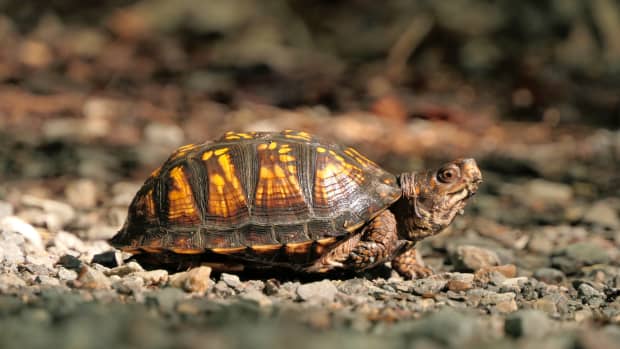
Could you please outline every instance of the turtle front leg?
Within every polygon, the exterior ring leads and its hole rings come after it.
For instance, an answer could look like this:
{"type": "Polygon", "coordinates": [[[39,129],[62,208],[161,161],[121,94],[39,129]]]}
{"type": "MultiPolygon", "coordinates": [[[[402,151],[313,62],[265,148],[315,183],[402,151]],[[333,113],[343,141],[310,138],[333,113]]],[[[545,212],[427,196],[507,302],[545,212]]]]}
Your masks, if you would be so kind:
{"type": "Polygon", "coordinates": [[[429,268],[425,266],[421,258],[414,247],[412,247],[407,250],[392,260],[392,268],[405,278],[410,279],[424,278],[429,276],[433,274],[433,271],[429,268]]]}
{"type": "Polygon", "coordinates": [[[408,242],[398,239],[395,217],[390,211],[386,210],[371,221],[368,224],[361,232],[352,236],[322,256],[312,265],[305,270],[311,272],[325,272],[336,268],[357,270],[359,271],[373,267],[390,260],[407,246],[408,242]]]}

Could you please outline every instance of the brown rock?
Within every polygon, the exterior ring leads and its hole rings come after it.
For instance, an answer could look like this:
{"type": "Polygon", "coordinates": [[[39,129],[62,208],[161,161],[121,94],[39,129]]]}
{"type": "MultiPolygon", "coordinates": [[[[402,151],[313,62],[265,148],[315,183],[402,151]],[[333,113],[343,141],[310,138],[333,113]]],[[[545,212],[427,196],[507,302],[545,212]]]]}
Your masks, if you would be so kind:
{"type": "Polygon", "coordinates": [[[479,283],[486,284],[493,280],[498,279],[494,276],[499,275],[503,279],[508,278],[512,278],[516,277],[517,271],[516,265],[510,264],[503,265],[483,268],[475,272],[474,276],[474,280],[479,283]]]}
{"type": "Polygon", "coordinates": [[[461,245],[463,246],[458,246],[455,252],[452,256],[452,259],[456,269],[460,271],[476,271],[480,269],[498,265],[500,264],[499,256],[493,251],[483,248],[471,245],[461,245]]]}

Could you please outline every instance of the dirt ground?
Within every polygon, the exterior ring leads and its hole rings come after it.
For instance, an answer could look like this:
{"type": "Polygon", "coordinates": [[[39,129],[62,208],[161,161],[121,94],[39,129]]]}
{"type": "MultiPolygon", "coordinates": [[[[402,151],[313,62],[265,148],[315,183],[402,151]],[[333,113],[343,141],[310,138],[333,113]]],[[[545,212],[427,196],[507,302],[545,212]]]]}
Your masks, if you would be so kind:
{"type": "Polygon", "coordinates": [[[613,348],[620,343],[620,48],[620,5],[612,0],[547,2],[456,0],[437,2],[415,1],[222,1],[116,1],[90,6],[70,0],[27,4],[0,0],[0,347],[189,347],[365,347],[478,348],[482,347],[613,348]],[[329,279],[281,275],[261,277],[216,273],[205,267],[188,270],[146,269],[112,249],[106,242],[123,225],[130,201],[149,174],[180,146],[219,138],[226,131],[276,131],[285,129],[303,130],[356,149],[394,174],[428,168],[458,157],[475,157],[485,178],[477,195],[448,230],[418,245],[434,276],[406,281],[387,268],[329,279]]]}

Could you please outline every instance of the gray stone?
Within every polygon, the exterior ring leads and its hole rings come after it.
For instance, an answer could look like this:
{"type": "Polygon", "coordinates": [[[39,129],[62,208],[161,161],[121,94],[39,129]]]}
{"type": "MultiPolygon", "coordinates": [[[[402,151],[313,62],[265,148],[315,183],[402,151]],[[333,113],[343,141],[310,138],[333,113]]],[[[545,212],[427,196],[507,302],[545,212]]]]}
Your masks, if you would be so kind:
{"type": "Polygon", "coordinates": [[[142,278],[146,286],[155,285],[161,285],[165,284],[168,280],[169,275],[167,271],[162,269],[156,269],[158,270],[144,271],[133,272],[130,276],[136,276],[142,278]]]}
{"type": "Polygon", "coordinates": [[[183,291],[177,288],[167,287],[146,294],[145,300],[147,304],[153,304],[157,305],[162,312],[167,313],[172,313],[179,302],[185,298],[185,295],[183,291]]]}
{"type": "Polygon", "coordinates": [[[552,330],[552,325],[551,321],[543,311],[533,310],[521,310],[511,314],[506,318],[504,327],[506,334],[516,338],[519,337],[524,337],[541,338],[548,334],[552,330]]]}
{"type": "Polygon", "coordinates": [[[487,267],[496,266],[500,264],[500,259],[496,252],[483,248],[471,245],[463,245],[457,247],[456,250],[451,257],[456,270],[461,271],[475,271],[487,267]]]}
{"type": "Polygon", "coordinates": [[[223,273],[222,273],[220,277],[220,280],[227,284],[228,286],[233,288],[237,290],[241,289],[243,285],[238,276],[233,274],[223,273]]]}
{"type": "Polygon", "coordinates": [[[75,210],[69,205],[65,203],[53,200],[40,198],[38,197],[28,195],[24,195],[22,198],[22,204],[27,207],[29,206],[38,208],[44,211],[47,215],[45,219],[48,229],[56,231],[68,225],[76,216],[75,210]]]}
{"type": "Polygon", "coordinates": [[[213,292],[217,295],[221,297],[227,297],[231,296],[235,294],[235,290],[229,287],[226,283],[222,281],[218,281],[213,287],[213,292]]]}
{"type": "Polygon", "coordinates": [[[6,241],[0,241],[0,261],[10,265],[16,265],[24,263],[25,259],[25,256],[18,244],[13,243],[6,241]]]}
{"type": "Polygon", "coordinates": [[[72,281],[77,279],[78,275],[76,271],[74,270],[68,269],[64,267],[59,267],[57,275],[58,279],[62,281],[72,281]]]}
{"type": "Polygon", "coordinates": [[[338,291],[335,285],[329,280],[323,280],[321,281],[303,284],[298,287],[296,291],[297,295],[301,300],[306,301],[313,301],[330,302],[334,300],[336,295],[338,291]]]}
{"type": "Polygon", "coordinates": [[[413,280],[413,284],[412,288],[414,292],[419,295],[428,297],[429,296],[435,295],[445,288],[448,282],[448,281],[443,279],[430,277],[426,278],[413,280]]]}
{"type": "Polygon", "coordinates": [[[58,255],[67,254],[75,255],[79,253],[83,253],[87,251],[87,249],[83,241],[76,236],[70,233],[64,231],[60,231],[55,234],[52,240],[51,245],[55,247],[58,255]]]}
{"type": "Polygon", "coordinates": [[[586,304],[589,304],[590,306],[597,307],[603,304],[605,295],[590,285],[584,282],[579,285],[577,289],[580,296],[586,304]]]}
{"type": "Polygon", "coordinates": [[[132,295],[136,295],[142,293],[144,285],[144,280],[140,277],[134,275],[130,275],[120,279],[112,284],[112,288],[116,290],[121,294],[132,295]]]}
{"type": "Polygon", "coordinates": [[[539,280],[548,284],[559,284],[565,281],[566,277],[564,273],[558,269],[550,268],[540,268],[534,272],[533,277],[539,280]]]}
{"type": "Polygon", "coordinates": [[[566,247],[554,253],[552,260],[552,265],[558,268],[567,274],[575,273],[583,267],[598,264],[607,264],[610,260],[610,256],[604,249],[597,244],[589,242],[579,242],[566,247]]]}
{"type": "Polygon", "coordinates": [[[614,229],[620,228],[620,220],[616,211],[609,202],[605,201],[598,201],[591,206],[586,212],[583,218],[583,221],[590,224],[597,225],[607,228],[614,229]]]}
{"type": "Polygon", "coordinates": [[[442,344],[446,347],[455,348],[465,347],[465,343],[470,342],[485,332],[478,322],[476,317],[468,314],[461,313],[449,308],[446,308],[427,316],[419,321],[408,321],[402,322],[394,326],[394,332],[407,334],[408,338],[428,338],[442,344]]]}
{"type": "Polygon", "coordinates": [[[0,220],[0,240],[9,241],[15,238],[7,236],[10,234],[17,234],[30,243],[35,249],[42,250],[44,249],[42,239],[39,233],[34,227],[18,217],[12,216],[6,216],[0,220]]]}

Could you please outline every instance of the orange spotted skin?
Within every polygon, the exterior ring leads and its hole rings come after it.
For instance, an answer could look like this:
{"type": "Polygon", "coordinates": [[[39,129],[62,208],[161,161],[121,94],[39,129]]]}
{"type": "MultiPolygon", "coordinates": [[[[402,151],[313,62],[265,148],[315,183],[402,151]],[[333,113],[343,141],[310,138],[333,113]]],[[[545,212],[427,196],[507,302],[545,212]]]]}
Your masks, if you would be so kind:
{"type": "Polygon", "coordinates": [[[257,132],[229,132],[217,141],[183,146],[173,153],[167,161],[148,178],[130,205],[127,223],[110,242],[115,246],[133,253],[155,254],[164,252],[181,255],[204,255],[206,262],[214,255],[236,257],[243,263],[297,265],[301,268],[313,262],[333,246],[345,239],[400,198],[401,194],[396,178],[353,149],[322,142],[308,133],[296,131],[284,131],[279,133],[257,132]]]}

